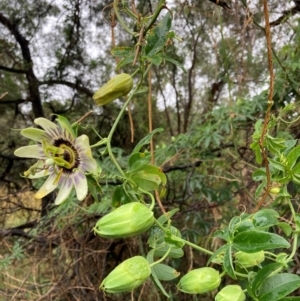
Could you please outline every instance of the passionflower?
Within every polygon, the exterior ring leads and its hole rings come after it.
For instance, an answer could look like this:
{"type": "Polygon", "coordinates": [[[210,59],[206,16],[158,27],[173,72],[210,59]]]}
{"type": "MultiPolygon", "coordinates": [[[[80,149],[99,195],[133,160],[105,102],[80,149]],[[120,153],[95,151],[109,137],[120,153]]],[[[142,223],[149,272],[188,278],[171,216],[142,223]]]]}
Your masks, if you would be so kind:
{"type": "Polygon", "coordinates": [[[28,138],[36,142],[36,144],[18,148],[14,153],[18,157],[39,159],[38,161],[23,174],[30,179],[35,179],[48,176],[41,188],[36,192],[35,197],[40,200],[59,186],[59,190],[54,204],[59,204],[66,200],[74,187],[78,200],[83,200],[86,196],[88,192],[88,188],[86,174],[96,175],[98,171],[98,166],[95,160],[92,156],[88,136],[84,135],[77,137],[72,127],[66,118],[58,116],[56,120],[58,125],[44,118],[38,118],[34,120],[34,123],[43,129],[31,128],[22,129],[21,133],[24,137],[28,138]]]}

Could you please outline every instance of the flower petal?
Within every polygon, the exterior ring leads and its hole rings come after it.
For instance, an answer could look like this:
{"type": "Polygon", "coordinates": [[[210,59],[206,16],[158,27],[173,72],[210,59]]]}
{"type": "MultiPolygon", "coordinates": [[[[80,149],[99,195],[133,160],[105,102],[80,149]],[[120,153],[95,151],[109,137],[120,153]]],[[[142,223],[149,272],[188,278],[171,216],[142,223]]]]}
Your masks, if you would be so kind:
{"type": "Polygon", "coordinates": [[[94,158],[86,157],[85,157],[81,165],[85,172],[88,172],[94,175],[98,175],[100,173],[99,171],[101,170],[96,161],[94,158]]]}
{"type": "Polygon", "coordinates": [[[64,179],[60,181],[60,189],[58,194],[55,200],[55,204],[58,205],[65,201],[68,197],[70,194],[73,187],[73,185],[72,181],[69,177],[65,177],[64,179]]]}
{"type": "Polygon", "coordinates": [[[28,176],[29,179],[36,179],[47,176],[50,174],[48,170],[46,169],[44,170],[43,170],[36,172],[35,173],[28,176]]]}
{"type": "Polygon", "coordinates": [[[40,142],[43,140],[41,139],[45,139],[45,132],[43,130],[34,128],[27,128],[23,130],[22,129],[21,133],[23,136],[32,140],[40,142]]]}
{"type": "Polygon", "coordinates": [[[45,182],[39,190],[35,195],[35,198],[40,199],[42,198],[54,190],[57,186],[56,176],[58,176],[54,173],[52,173],[45,182]]]}
{"type": "Polygon", "coordinates": [[[54,123],[45,118],[41,117],[40,118],[36,118],[34,121],[35,124],[38,125],[44,129],[44,130],[55,129],[57,128],[57,125],[54,123]]]}
{"type": "Polygon", "coordinates": [[[27,177],[30,179],[36,179],[41,177],[48,176],[49,174],[49,168],[47,169],[44,168],[45,162],[44,164],[44,160],[38,160],[36,163],[31,166],[28,170],[24,172],[25,177],[27,177]]]}
{"type": "Polygon", "coordinates": [[[45,159],[45,156],[42,150],[41,146],[37,145],[31,145],[22,147],[16,149],[14,153],[16,157],[30,158],[45,159]]]}
{"type": "Polygon", "coordinates": [[[80,147],[80,148],[87,156],[92,157],[92,153],[90,147],[89,141],[89,137],[88,136],[83,134],[75,139],[75,143],[76,147],[80,147]]]}
{"type": "Polygon", "coordinates": [[[75,143],[75,147],[81,151],[78,151],[79,155],[81,158],[81,162],[82,168],[84,172],[89,172],[95,175],[98,174],[98,165],[96,161],[92,156],[92,154],[89,143],[89,139],[87,135],[81,135],[80,137],[76,138],[75,143]]]}
{"type": "Polygon", "coordinates": [[[78,200],[82,201],[86,196],[88,192],[88,188],[86,176],[82,173],[80,172],[76,172],[72,177],[74,186],[76,191],[76,193],[78,200]]]}

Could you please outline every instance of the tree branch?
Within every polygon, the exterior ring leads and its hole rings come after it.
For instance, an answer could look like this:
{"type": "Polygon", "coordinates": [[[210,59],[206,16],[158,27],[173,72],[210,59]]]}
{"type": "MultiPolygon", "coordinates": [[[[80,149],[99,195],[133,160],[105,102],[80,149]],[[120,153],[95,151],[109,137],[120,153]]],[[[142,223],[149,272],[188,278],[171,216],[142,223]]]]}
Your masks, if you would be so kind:
{"type": "Polygon", "coordinates": [[[209,1],[214,3],[215,4],[220,6],[224,9],[229,12],[232,12],[232,10],[225,1],[221,0],[209,0],[209,1]]]}
{"type": "Polygon", "coordinates": [[[51,86],[56,85],[64,85],[74,89],[91,97],[93,96],[94,92],[87,88],[82,86],[77,83],[70,82],[65,80],[57,79],[52,79],[50,80],[39,82],[39,85],[47,85],[51,86]]]}
{"type": "Polygon", "coordinates": [[[6,17],[0,12],[0,21],[11,33],[15,38],[21,49],[24,65],[29,69],[25,72],[28,83],[28,90],[29,94],[28,99],[32,104],[32,109],[34,113],[35,118],[40,117],[44,117],[44,113],[43,111],[41,99],[38,87],[38,81],[34,73],[33,68],[33,63],[29,47],[29,42],[20,32],[16,23],[12,21],[6,17]]]}
{"type": "Polygon", "coordinates": [[[281,16],[276,20],[272,22],[270,22],[270,26],[272,26],[273,27],[283,23],[289,18],[294,15],[300,12],[300,6],[296,5],[296,6],[288,10],[283,11],[281,16]]]}
{"type": "Polygon", "coordinates": [[[2,70],[14,73],[21,74],[26,74],[27,70],[16,69],[14,68],[7,67],[0,65],[0,70],[2,70]]]}

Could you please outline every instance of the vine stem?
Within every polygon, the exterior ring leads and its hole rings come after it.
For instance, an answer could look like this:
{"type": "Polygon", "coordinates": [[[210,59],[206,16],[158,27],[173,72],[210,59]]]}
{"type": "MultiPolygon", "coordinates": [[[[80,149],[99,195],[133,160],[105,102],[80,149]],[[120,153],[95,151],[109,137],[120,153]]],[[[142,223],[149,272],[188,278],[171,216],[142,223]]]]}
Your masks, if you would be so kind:
{"type": "Polygon", "coordinates": [[[112,137],[121,118],[126,109],[130,102],[142,83],[142,81],[144,77],[148,73],[152,66],[152,64],[149,64],[148,68],[146,70],[143,74],[142,78],[141,79],[130,95],[125,102],[116,119],[110,131],[106,141],[107,150],[110,157],[112,161],[118,170],[122,177],[126,178],[124,171],[122,169],[116,159],[112,151],[111,144],[112,137]]]}
{"type": "Polygon", "coordinates": [[[127,99],[119,113],[111,129],[107,138],[107,147],[108,153],[112,161],[115,165],[121,175],[121,176],[125,178],[125,174],[124,172],[117,161],[112,151],[111,144],[111,140],[117,126],[125,110],[129,104],[133,96],[138,89],[140,85],[139,83],[134,90],[127,99]]]}
{"type": "Polygon", "coordinates": [[[271,113],[271,109],[273,105],[274,83],[275,78],[274,74],[272,56],[272,52],[271,35],[269,17],[268,4],[268,0],[263,0],[264,11],[265,25],[265,31],[267,47],[268,65],[269,72],[270,76],[270,81],[268,99],[268,105],[265,117],[262,131],[261,136],[259,140],[259,144],[261,151],[263,159],[263,163],[266,169],[267,185],[266,191],[260,200],[255,207],[254,212],[258,211],[264,202],[268,195],[271,187],[271,179],[268,161],[265,146],[264,148],[264,143],[268,128],[268,124],[270,119],[271,113]]]}
{"type": "Polygon", "coordinates": [[[165,259],[166,259],[169,254],[171,250],[171,247],[169,247],[168,251],[165,253],[163,257],[162,257],[158,260],[148,265],[151,267],[153,267],[153,266],[158,264],[164,260],[165,259]]]}
{"type": "MultiPolygon", "coordinates": [[[[208,250],[197,245],[186,240],[176,236],[176,240],[179,241],[183,242],[184,244],[188,245],[193,248],[204,253],[209,255],[213,255],[214,253],[208,250]]],[[[155,223],[162,231],[166,233],[167,231],[166,227],[165,229],[155,218],[155,223]]]]}
{"type": "Polygon", "coordinates": [[[130,29],[128,27],[125,23],[120,15],[118,7],[119,1],[120,0],[114,0],[113,4],[113,8],[116,16],[119,22],[126,32],[127,31],[130,35],[135,36],[136,36],[136,33],[134,32],[130,29]]]}

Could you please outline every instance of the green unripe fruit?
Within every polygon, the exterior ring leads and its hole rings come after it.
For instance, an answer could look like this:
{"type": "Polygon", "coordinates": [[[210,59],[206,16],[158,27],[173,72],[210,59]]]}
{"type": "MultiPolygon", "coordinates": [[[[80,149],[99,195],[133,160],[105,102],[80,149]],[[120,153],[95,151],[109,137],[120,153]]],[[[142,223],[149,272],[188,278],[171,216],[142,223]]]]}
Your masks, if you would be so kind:
{"type": "Polygon", "coordinates": [[[218,271],[212,268],[208,267],[201,268],[192,270],[182,277],[176,287],[181,291],[185,293],[192,294],[203,294],[214,290],[220,286],[221,278],[218,271]]]}
{"type": "Polygon", "coordinates": [[[218,293],[215,297],[215,301],[243,301],[247,298],[246,297],[241,287],[237,285],[229,285],[225,287],[220,291],[218,293]]]}
{"type": "Polygon", "coordinates": [[[128,74],[123,73],[118,75],[117,75],[110,80],[95,93],[92,98],[96,103],[97,105],[102,106],[100,105],[105,105],[120,97],[127,95],[132,89],[133,87],[133,82],[132,77],[128,74]]]}
{"type": "Polygon", "coordinates": [[[247,268],[259,265],[260,263],[264,261],[265,257],[264,251],[261,251],[253,253],[249,253],[241,252],[242,251],[235,253],[236,261],[241,267],[246,268],[247,268]]]}
{"type": "Polygon", "coordinates": [[[151,269],[148,262],[144,257],[140,256],[136,256],[126,260],[119,265],[104,279],[100,285],[100,289],[106,292],[111,293],[116,293],[127,292],[131,291],[142,284],[147,280],[151,273],[151,269]]]}
{"type": "Polygon", "coordinates": [[[111,212],[100,219],[96,224],[94,228],[95,233],[102,237],[111,238],[124,238],[134,236],[142,233],[148,230],[152,226],[154,222],[154,218],[153,213],[149,208],[142,204],[137,202],[132,202],[121,206],[111,212]]]}
{"type": "Polygon", "coordinates": [[[280,190],[280,187],[276,186],[275,186],[271,188],[270,189],[270,193],[273,194],[279,194],[280,190]]]}

